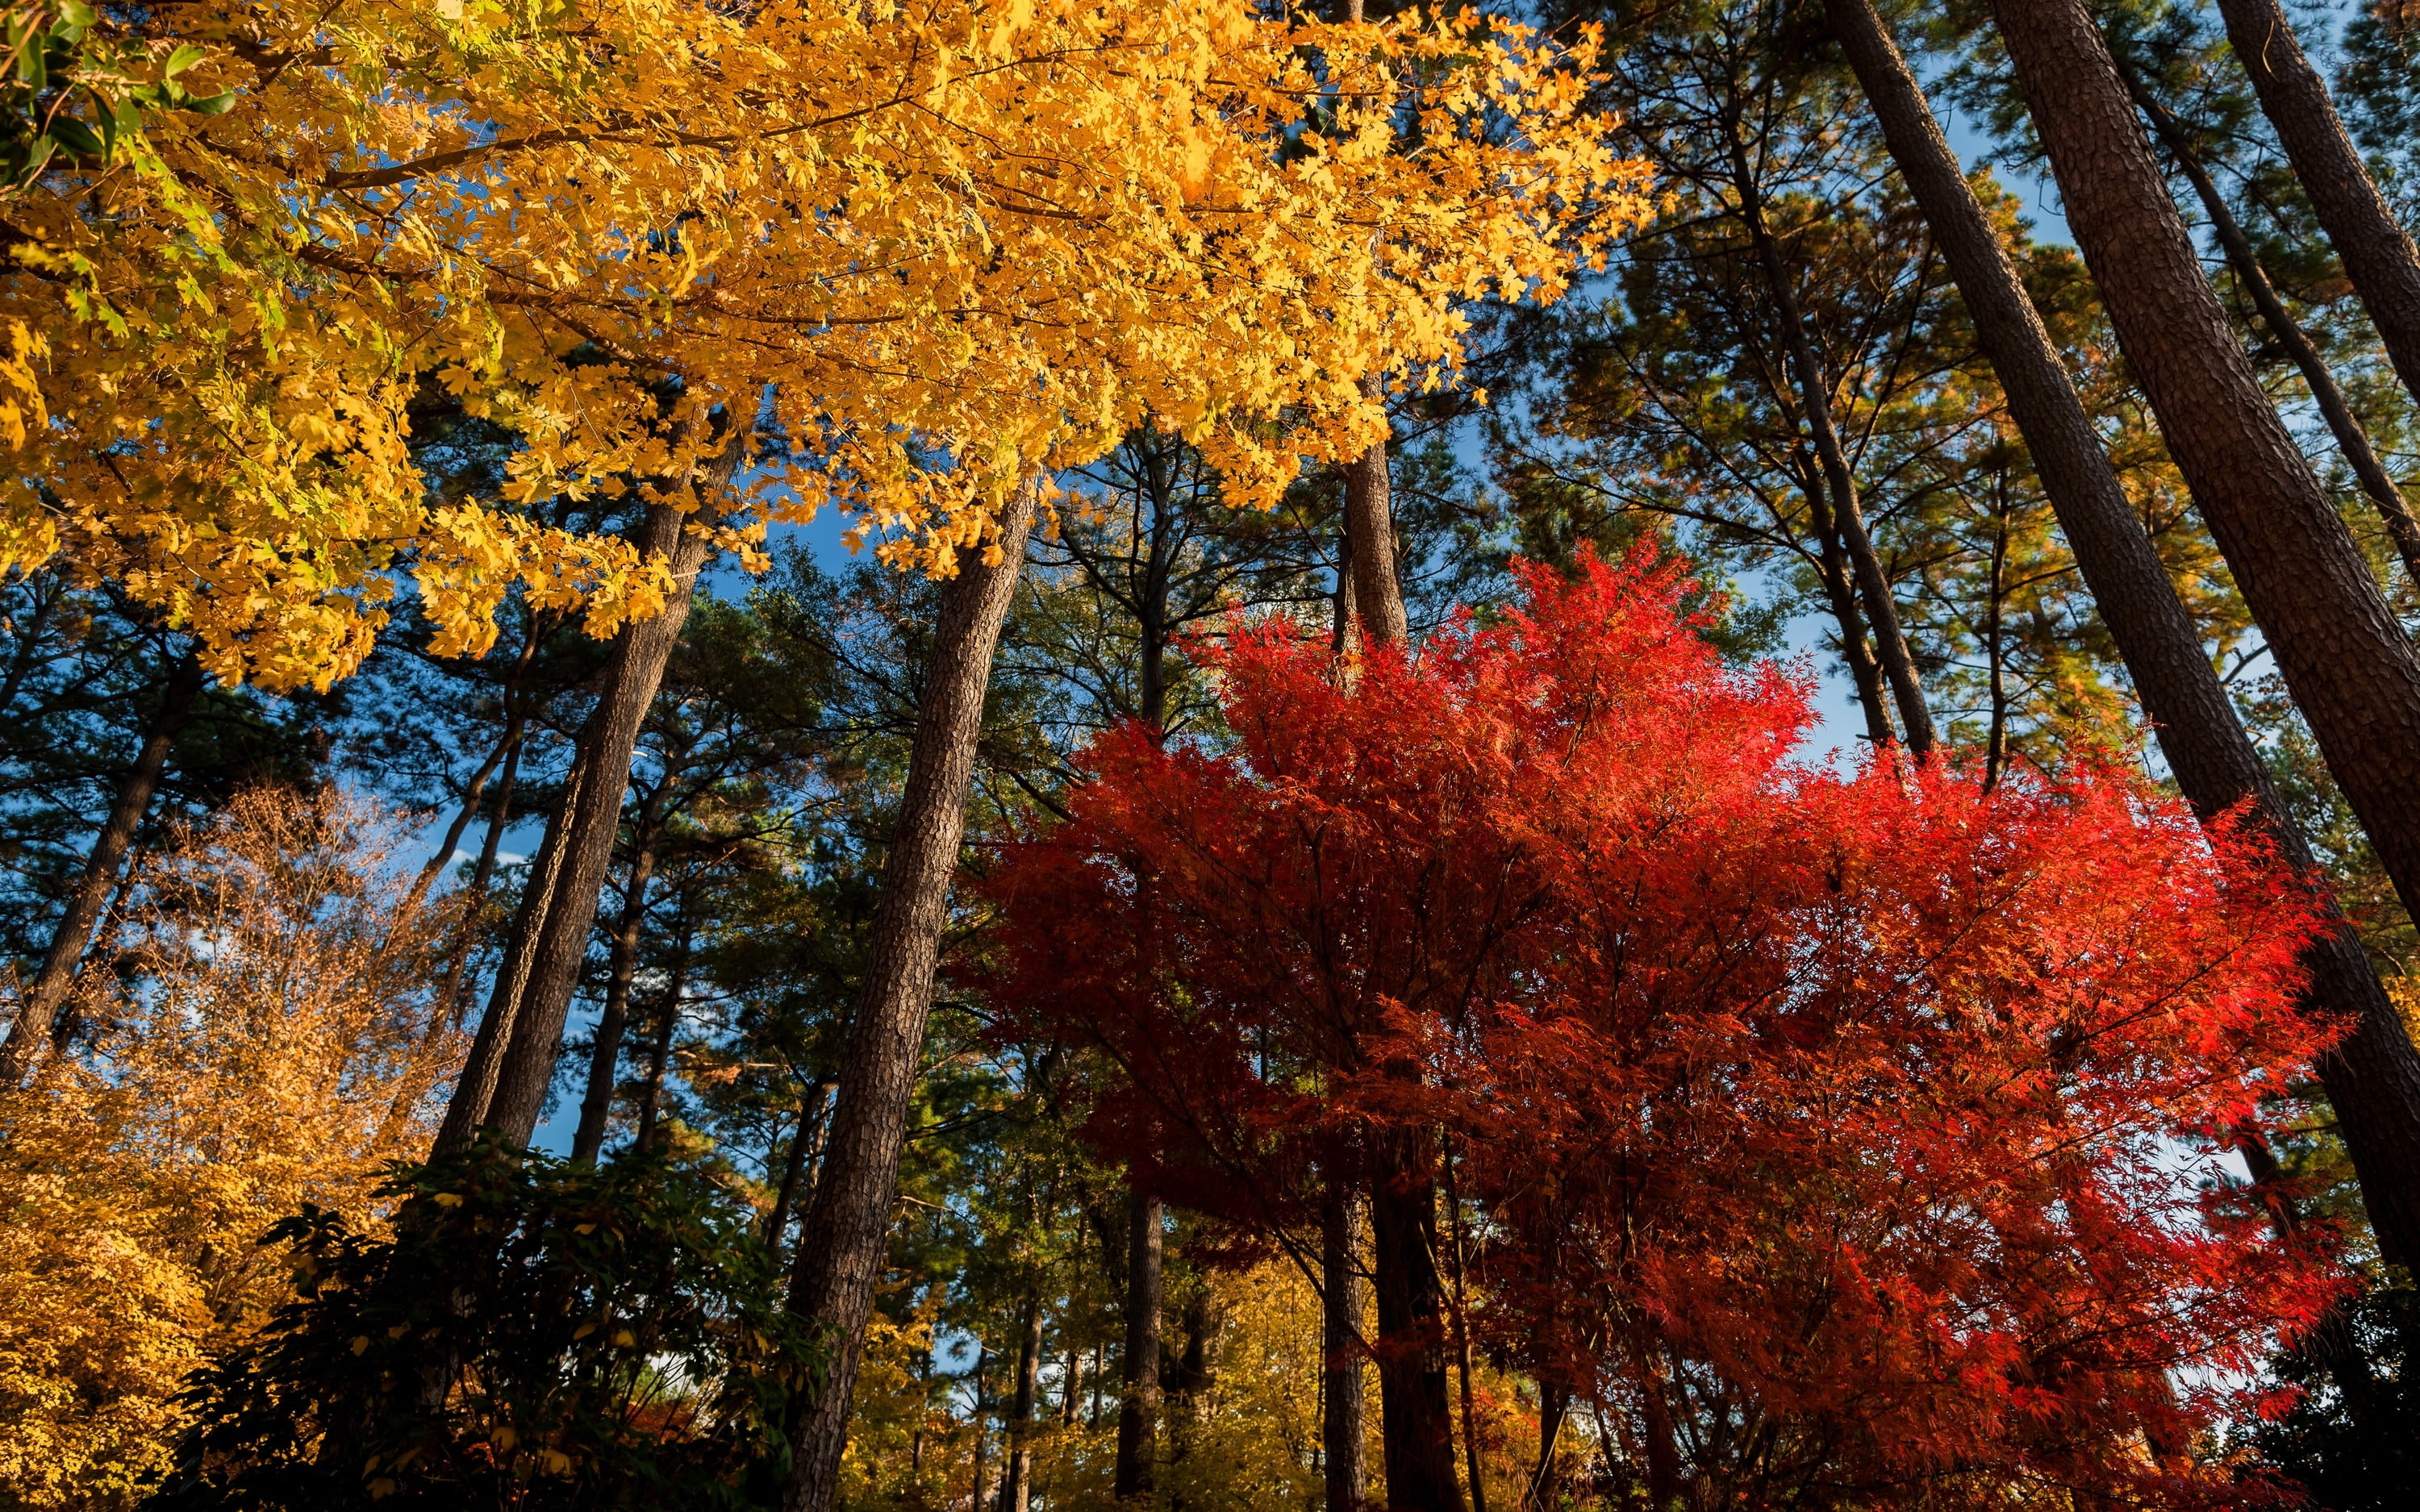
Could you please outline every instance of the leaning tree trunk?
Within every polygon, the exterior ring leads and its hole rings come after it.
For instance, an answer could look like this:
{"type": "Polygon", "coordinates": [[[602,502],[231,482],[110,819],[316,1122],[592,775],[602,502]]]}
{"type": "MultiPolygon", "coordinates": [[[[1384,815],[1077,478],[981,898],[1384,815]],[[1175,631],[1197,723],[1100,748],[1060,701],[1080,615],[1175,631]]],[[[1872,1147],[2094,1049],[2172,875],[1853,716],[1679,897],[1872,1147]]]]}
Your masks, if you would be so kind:
{"type": "MultiPolygon", "coordinates": [[[[569,799],[556,886],[534,949],[526,986],[512,1016],[512,1035],[485,1119],[516,1145],[526,1145],[534,1134],[559,1060],[563,1030],[583,964],[616,834],[637,738],[685,625],[694,580],[713,551],[709,540],[686,528],[686,517],[667,504],[650,508],[649,546],[668,557],[675,583],[663,613],[629,627],[618,639],[598,706],[590,719],[579,760],[591,765],[594,779],[581,782],[569,799]]],[[[704,496],[720,493],[744,447],[735,437],[704,496]]]]}
{"type": "Polygon", "coordinates": [[[120,783],[108,814],[83,868],[36,979],[23,996],[9,1038],[0,1047],[0,1088],[15,1088],[25,1081],[50,1043],[58,1011],[68,997],[96,928],[116,886],[125,856],[150,804],[175,738],[192,719],[205,679],[197,657],[189,652],[173,663],[159,707],[146,731],[136,760],[120,783]]]}
{"type": "Polygon", "coordinates": [[[2349,277],[2379,332],[2391,362],[2408,390],[2420,397],[2420,251],[2391,211],[2358,154],[2278,0],[2218,0],[2230,45],[2250,76],[2257,98],[2349,277]]]}
{"type": "MultiPolygon", "coordinates": [[[[2362,557],[2267,400],[2226,322],[2091,19],[2075,0],[2001,0],[2001,28],[2129,363],[2149,392],[2178,461],[2346,792],[2408,901],[2420,882],[2420,791],[2408,779],[2420,722],[2420,672],[2362,557]]],[[[2311,871],[2309,849],[2290,824],[2054,352],[2046,332],[1867,0],[1831,0],[1832,13],[1876,105],[1895,154],[1956,275],[2095,601],[2115,638],[2185,796],[2206,815],[2251,796],[2293,863],[2311,871]]],[[[2420,1059],[2350,933],[2341,929],[2310,948],[2311,999],[2352,1023],[2352,1033],[2320,1067],[2382,1245],[2408,1257],[2420,1250],[2420,1059]]]]}
{"type": "Polygon", "coordinates": [[[2137,104],[2202,205],[2224,255],[2273,339],[2295,365],[2348,465],[2379,513],[2409,577],[2420,586],[2420,525],[2315,344],[2288,309],[2260,263],[2250,239],[2195,151],[2184,126],[2130,69],[2121,66],[2121,75],[2137,104]]]}
{"type": "Polygon", "coordinates": [[[997,563],[964,559],[959,575],[944,585],[899,814],[886,862],[862,982],[844,1057],[835,1115],[793,1277],[791,1307],[820,1331],[830,1350],[820,1378],[796,1396],[789,1435],[795,1458],[782,1503],[786,1512],[828,1512],[834,1503],[855,1377],[885,1251],[909,1102],[913,1095],[992,660],[1021,568],[1036,508],[1037,482],[1017,488],[998,522],[997,563]]]}
{"type": "MultiPolygon", "coordinates": [[[[526,1145],[535,1129],[560,1054],[562,1031],[582,964],[616,835],[637,735],[685,625],[695,579],[713,551],[709,538],[689,528],[689,516],[670,502],[648,506],[638,544],[644,554],[664,558],[674,581],[662,613],[622,628],[607,665],[598,702],[583,727],[569,783],[517,918],[489,1005],[441,1134],[440,1149],[457,1148],[480,1126],[491,1126],[515,1146],[526,1145]]],[[[753,431],[735,415],[726,442],[694,484],[695,499],[708,510],[732,482],[753,431]]]]}
{"type": "Polygon", "coordinates": [[[1368,1496],[1362,1325],[1364,1297],[1357,1242],[1360,1197],[1349,1182],[1332,1179],[1322,1215],[1323,1329],[1322,1431],[1326,1512],[1361,1512],[1368,1496]]]}

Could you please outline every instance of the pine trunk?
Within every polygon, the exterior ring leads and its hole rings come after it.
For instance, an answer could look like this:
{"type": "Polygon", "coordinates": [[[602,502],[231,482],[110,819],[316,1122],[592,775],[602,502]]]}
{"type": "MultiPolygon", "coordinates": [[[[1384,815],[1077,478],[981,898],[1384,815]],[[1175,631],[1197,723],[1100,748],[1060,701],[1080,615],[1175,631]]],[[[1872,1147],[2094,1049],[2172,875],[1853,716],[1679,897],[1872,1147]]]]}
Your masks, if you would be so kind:
{"type": "Polygon", "coordinates": [[[1326,1512],[1360,1512],[1368,1498],[1362,1325],[1364,1292],[1357,1242],[1361,1202],[1349,1182],[1332,1180],[1322,1223],[1323,1319],[1322,1440],[1326,1512]]]}
{"type": "Polygon", "coordinates": [[[2185,128],[2130,69],[2120,68],[2124,81],[2153,131],[2199,200],[2223,254],[2271,337],[2295,365],[2348,465],[2379,513],[2409,577],[2420,585],[2420,525],[2315,344],[2288,309],[2267,275],[2249,239],[2198,156],[2185,128]]]}
{"type": "Polygon", "coordinates": [[[1407,1512],[1463,1512],[1465,1504],[1455,1465],[1448,1359],[1445,1290],[1436,1260],[1435,1182],[1420,1134],[1398,1132],[1373,1139],[1372,1211],[1378,1337],[1375,1348],[1381,1398],[1382,1440],[1388,1507],[1407,1512]]]}
{"type": "Polygon", "coordinates": [[[1128,1242],[1128,1272],[1125,1293],[1124,1392],[1120,1406],[1113,1489],[1119,1500],[1149,1496],[1153,1489],[1161,1396],[1163,1269],[1163,1205],[1157,1197],[1137,1193],[1132,1199],[1128,1242]]]}
{"type": "Polygon", "coordinates": [[[820,1330],[832,1350],[821,1380],[797,1397],[790,1436],[795,1457],[783,1502],[785,1512],[829,1512],[834,1503],[855,1377],[885,1253],[906,1120],[916,1080],[993,656],[1021,571],[1039,489],[1031,482],[1016,491],[999,521],[997,564],[969,559],[944,587],[899,816],[886,864],[859,1001],[852,1020],[824,1164],[794,1272],[791,1306],[820,1330]]]}
{"type": "Polygon", "coordinates": [[[135,761],[119,784],[108,814],[79,875],[38,975],[22,998],[9,1038],[0,1047],[0,1089],[23,1086],[49,1047],[59,1011],[69,996],[96,928],[116,888],[123,862],[150,804],[176,737],[191,720],[205,683],[198,658],[190,652],[175,661],[135,761]]]}
{"type": "Polygon", "coordinates": [[[2218,0],[2230,44],[2250,76],[2260,102],[2321,224],[2381,338],[2391,362],[2408,390],[2420,398],[2420,252],[2386,204],[2345,130],[2321,79],[2304,52],[2279,0],[2218,0]]]}
{"type": "MultiPolygon", "coordinates": [[[[638,735],[685,625],[695,579],[713,551],[708,539],[686,528],[688,517],[668,504],[650,507],[644,548],[668,559],[675,584],[662,614],[626,627],[618,637],[598,703],[587,723],[577,760],[589,770],[568,794],[555,884],[534,937],[524,987],[509,1016],[511,1036],[484,1119],[517,1146],[525,1146],[535,1132],[560,1057],[562,1034],[583,964],[616,835],[638,735]]],[[[700,493],[708,499],[721,492],[745,446],[736,436],[700,493]]]]}
{"type": "MultiPolygon", "coordinates": [[[[2420,674],[2359,553],[2258,387],[2210,287],[2090,17],[2072,0],[2004,0],[2000,22],[2091,269],[2100,283],[2129,362],[2150,393],[2172,450],[2349,796],[2409,900],[2420,879],[2420,795],[2407,779],[2420,721],[2420,674]]],[[[2308,868],[2309,851],[2289,822],[2046,337],[1929,115],[1865,0],[1831,0],[1832,12],[1967,301],[2094,598],[2111,630],[2185,796],[2206,815],[2253,797],[2291,859],[2308,868]]],[[[2355,1028],[2321,1069],[2382,1244],[2403,1256],[2420,1252],[2420,1060],[2349,931],[2316,943],[2308,957],[2313,1002],[2348,1018],[2355,1028]]]]}

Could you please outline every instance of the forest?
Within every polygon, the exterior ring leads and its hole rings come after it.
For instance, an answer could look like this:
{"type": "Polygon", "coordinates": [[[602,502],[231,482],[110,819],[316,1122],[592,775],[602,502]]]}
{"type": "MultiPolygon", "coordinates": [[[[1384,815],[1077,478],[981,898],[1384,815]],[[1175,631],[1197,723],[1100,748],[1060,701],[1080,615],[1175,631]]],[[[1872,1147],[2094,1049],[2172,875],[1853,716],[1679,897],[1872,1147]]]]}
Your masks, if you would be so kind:
{"type": "Polygon", "coordinates": [[[0,1512],[2400,1512],[2420,1487],[2420,11],[2407,0],[1483,0],[1473,8],[1354,0],[9,0],[0,8],[0,1512]]]}

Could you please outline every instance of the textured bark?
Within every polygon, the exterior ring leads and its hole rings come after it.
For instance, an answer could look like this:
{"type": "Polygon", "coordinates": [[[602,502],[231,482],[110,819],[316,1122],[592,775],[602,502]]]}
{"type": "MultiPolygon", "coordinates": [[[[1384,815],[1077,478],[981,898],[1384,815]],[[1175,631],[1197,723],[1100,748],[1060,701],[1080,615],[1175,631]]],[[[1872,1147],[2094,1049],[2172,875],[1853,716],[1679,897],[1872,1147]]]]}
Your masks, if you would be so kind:
{"type": "Polygon", "coordinates": [[[9,1038],[0,1045],[0,1089],[19,1087],[25,1081],[49,1047],[60,1007],[66,1002],[96,929],[116,887],[126,855],[149,807],[175,737],[190,723],[205,682],[198,659],[189,652],[173,664],[157,710],[147,727],[135,762],[120,782],[107,815],[69,899],[37,977],[23,995],[9,1038]]]}
{"type": "Polygon", "coordinates": [[[1161,1394],[1163,1273],[1163,1205],[1157,1197],[1138,1193],[1132,1199],[1127,1251],[1128,1262],[1125,1299],[1124,1391],[1120,1405],[1113,1488],[1119,1500],[1149,1496],[1153,1489],[1161,1394]]]}
{"type": "Polygon", "coordinates": [[[2131,69],[2120,67],[2124,82],[2159,140],[2200,201],[2223,253],[2271,336],[2296,367],[2348,465],[2378,511],[2409,577],[2420,584],[2420,525],[2314,343],[2289,312],[2266,273],[2248,237],[2194,148],[2188,131],[2131,69]]]}
{"type": "Polygon", "coordinates": [[[1032,1490],[1032,1453],[1031,1436],[1035,1418],[1039,1369],[1046,1315],[1039,1296],[1028,1298],[1021,1321],[1016,1374],[1009,1414],[1003,1425],[1003,1476],[997,1504],[1000,1512],[1029,1512],[1032,1490]]]}
{"type": "MultiPolygon", "coordinates": [[[[569,796],[554,888],[535,940],[524,988],[511,1014],[512,1034],[485,1119],[515,1145],[526,1145],[535,1129],[560,1057],[563,1029],[581,974],[613,846],[638,735],[685,625],[695,579],[713,551],[707,539],[687,529],[687,517],[667,504],[650,507],[643,548],[668,560],[675,584],[662,614],[626,627],[617,638],[598,703],[586,724],[578,760],[590,770],[569,796]]],[[[699,492],[707,499],[721,493],[745,449],[744,436],[735,436],[699,492]]]]}
{"type": "Polygon", "coordinates": [[[1391,511],[1391,489],[1386,446],[1383,440],[1345,466],[1345,526],[1349,544],[1347,553],[1351,581],[1351,609],[1372,643],[1397,643],[1408,636],[1408,621],[1399,573],[1391,511]]]}
{"type": "Polygon", "coordinates": [[[2324,84],[2307,58],[2278,0],[2218,0],[2229,41],[2252,80],[2255,91],[2319,221],[2382,340],[2391,362],[2408,390],[2420,397],[2420,252],[2387,206],[2339,119],[2324,84]]]}
{"type": "Polygon", "coordinates": [[[1873,640],[1873,653],[1891,692],[1908,749],[1920,759],[1930,753],[1937,740],[1886,575],[1867,529],[1856,485],[1832,415],[1830,385],[1814,352],[1786,262],[1764,217],[1762,199],[1743,143],[1732,143],[1740,213],[1771,293],[1803,414],[1829,497],[1830,525],[1845,552],[1873,640]]]}
{"type": "Polygon", "coordinates": [[[1465,1502],[1456,1473],[1446,1338],[1444,1288],[1436,1261],[1435,1183],[1419,1134],[1390,1134],[1373,1141],[1372,1219],[1379,1337],[1376,1344],[1388,1506],[1408,1512],[1463,1512],[1465,1502]]]}
{"type": "MultiPolygon", "coordinates": [[[[643,553],[664,558],[674,582],[661,614],[623,627],[604,671],[598,701],[583,726],[560,809],[551,815],[466,1065],[436,1142],[440,1150],[460,1148],[484,1125],[516,1145],[526,1145],[535,1127],[560,1056],[562,1030],[583,962],[616,833],[637,735],[685,624],[696,577],[713,551],[709,540],[687,528],[687,514],[666,502],[646,509],[637,543],[643,553]]],[[[747,451],[753,430],[739,425],[692,485],[696,499],[711,501],[726,489],[747,451]]]]}
{"type": "Polygon", "coordinates": [[[617,1076],[620,1050],[627,1027],[631,983],[634,979],[655,856],[657,831],[672,786],[668,779],[650,796],[634,825],[633,850],[621,913],[616,920],[609,960],[607,987],[595,1034],[580,1118],[570,1155],[575,1162],[592,1163],[602,1148],[617,1076]]]}
{"type": "Polygon", "coordinates": [[[1031,484],[1016,492],[999,522],[1001,561],[992,566],[969,559],[943,591],[897,825],[889,851],[858,1004],[851,1025],[823,1168],[794,1272],[791,1305],[821,1332],[831,1350],[821,1379],[796,1397],[789,1435],[796,1458],[783,1499],[785,1512],[828,1512],[833,1504],[863,1332],[883,1264],[906,1120],[917,1073],[993,656],[1024,559],[1024,543],[1034,517],[1036,490],[1031,484]]]}
{"type": "MultiPolygon", "coordinates": [[[[2408,779],[2420,717],[2420,673],[2361,556],[2260,390],[2223,316],[2092,21],[2075,0],[2003,0],[2000,26],[2062,188],[2071,220],[2118,329],[2128,362],[2149,393],[2172,449],[2341,784],[2408,902],[2420,879],[2420,787],[2408,779]]],[[[2126,501],[2040,323],[1931,118],[1864,0],[1831,0],[1832,15],[1876,104],[1895,153],[1964,294],[2071,544],[2186,797],[2206,815],[2252,797],[2290,860],[2310,867],[2308,847],[2288,821],[2131,505],[2126,501]]],[[[2420,1061],[2349,931],[2311,948],[2311,1001],[2348,1018],[2353,1030],[2320,1068],[2382,1245],[2400,1255],[2420,1255],[2420,1061]]]]}
{"type": "Polygon", "coordinates": [[[1362,1326],[1365,1290],[1357,1250],[1362,1201],[1347,1182],[1332,1180],[1322,1218],[1323,1320],[1322,1434],[1326,1512],[1359,1512],[1368,1496],[1362,1326]]]}

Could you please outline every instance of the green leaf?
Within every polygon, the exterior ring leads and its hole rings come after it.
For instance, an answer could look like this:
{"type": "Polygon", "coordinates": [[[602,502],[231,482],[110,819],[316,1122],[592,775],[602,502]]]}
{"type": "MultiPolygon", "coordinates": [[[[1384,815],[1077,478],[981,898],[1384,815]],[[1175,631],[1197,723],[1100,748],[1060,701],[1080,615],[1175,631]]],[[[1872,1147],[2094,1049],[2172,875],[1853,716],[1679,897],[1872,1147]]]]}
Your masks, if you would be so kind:
{"type": "Polygon", "coordinates": [[[60,0],[58,10],[61,25],[72,25],[80,29],[91,26],[97,19],[97,13],[94,8],[84,0],[60,0]]]}
{"type": "Polygon", "coordinates": [[[83,156],[101,156],[106,153],[106,143],[80,119],[63,116],[54,119],[50,133],[67,151],[83,156]]]}
{"type": "Polygon", "coordinates": [[[178,47],[170,55],[163,70],[163,79],[173,79],[178,74],[204,59],[208,54],[206,49],[191,44],[184,44],[178,47]]]}
{"type": "Polygon", "coordinates": [[[186,100],[183,108],[208,116],[225,115],[237,100],[237,94],[231,90],[208,97],[192,98],[186,100]]]}
{"type": "Polygon", "coordinates": [[[26,86],[38,93],[46,87],[48,80],[44,48],[27,45],[20,47],[17,54],[18,62],[17,71],[20,79],[26,86]]]}

